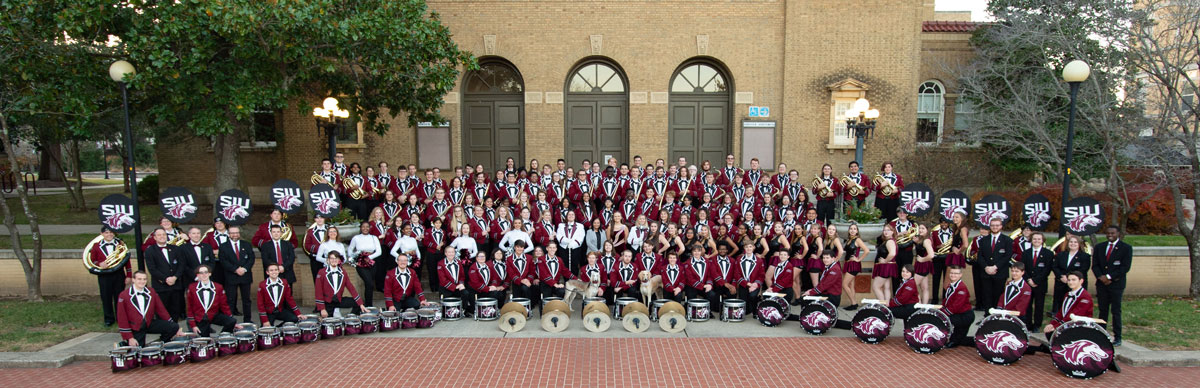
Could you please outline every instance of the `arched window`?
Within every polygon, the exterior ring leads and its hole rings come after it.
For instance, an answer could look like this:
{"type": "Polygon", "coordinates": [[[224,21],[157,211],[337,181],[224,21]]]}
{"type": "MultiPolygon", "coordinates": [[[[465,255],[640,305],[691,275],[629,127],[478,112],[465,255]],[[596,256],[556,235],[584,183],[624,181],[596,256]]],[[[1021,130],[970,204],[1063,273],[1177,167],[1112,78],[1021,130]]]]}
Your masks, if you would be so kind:
{"type": "Polygon", "coordinates": [[[520,76],[513,68],[502,62],[481,63],[479,69],[471,72],[468,76],[466,82],[465,93],[518,93],[523,92],[523,82],[520,76]]]}
{"type": "Polygon", "coordinates": [[[676,75],[671,85],[671,92],[712,93],[723,93],[727,92],[728,85],[725,79],[719,71],[706,63],[696,63],[681,69],[676,75]]]}
{"type": "Polygon", "coordinates": [[[940,143],[944,110],[944,86],[936,80],[929,80],[921,84],[918,89],[917,116],[917,125],[916,142],[921,143],[940,143]]]}
{"type": "Polygon", "coordinates": [[[605,63],[600,62],[596,62],[580,67],[572,76],[568,88],[568,92],[573,93],[605,93],[610,92],[614,93],[625,92],[624,80],[617,70],[605,63]]]}

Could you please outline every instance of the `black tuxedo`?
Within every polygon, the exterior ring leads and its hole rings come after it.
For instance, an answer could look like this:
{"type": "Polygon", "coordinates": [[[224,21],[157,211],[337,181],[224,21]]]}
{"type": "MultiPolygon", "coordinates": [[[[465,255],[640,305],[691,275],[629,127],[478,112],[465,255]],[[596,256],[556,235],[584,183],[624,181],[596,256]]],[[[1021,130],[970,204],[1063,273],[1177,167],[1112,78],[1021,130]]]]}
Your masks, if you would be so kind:
{"type": "Polygon", "coordinates": [[[206,264],[210,266],[211,280],[216,283],[224,285],[224,271],[215,255],[211,246],[204,242],[194,245],[189,241],[184,243],[181,247],[177,248],[183,258],[185,266],[184,274],[185,282],[185,287],[195,282],[195,271],[202,265],[206,264]],[[200,253],[197,257],[196,246],[200,247],[200,253]]]}
{"type": "Polygon", "coordinates": [[[1121,314],[1121,303],[1126,284],[1126,275],[1131,267],[1132,257],[1132,247],[1123,241],[1119,240],[1114,243],[1106,242],[1094,245],[1093,253],[1097,256],[1091,266],[1097,279],[1096,294],[1099,310],[1099,318],[1108,321],[1108,312],[1112,312],[1111,326],[1115,339],[1122,339],[1121,314]],[[1101,279],[1111,279],[1110,283],[1106,285],[1101,279]]]}
{"type": "Polygon", "coordinates": [[[996,302],[1004,289],[1005,280],[1008,276],[1008,272],[1013,254],[1013,243],[1011,238],[1003,234],[993,234],[982,239],[978,248],[978,260],[976,265],[980,272],[980,280],[981,284],[977,286],[977,307],[985,311],[996,306],[996,302]],[[996,266],[996,272],[990,275],[985,272],[985,267],[996,266]]]}
{"type": "Polygon", "coordinates": [[[187,281],[185,277],[186,263],[176,246],[168,244],[161,247],[155,244],[148,247],[144,253],[147,263],[147,268],[151,276],[151,286],[158,294],[171,317],[175,319],[181,319],[185,317],[183,294],[187,281]],[[173,276],[177,278],[174,284],[168,285],[166,279],[173,276]]]}
{"type": "Polygon", "coordinates": [[[1085,290],[1088,286],[1088,273],[1091,266],[1091,257],[1081,249],[1068,265],[1068,259],[1069,251],[1064,251],[1057,254],[1053,271],[1053,275],[1055,279],[1053,311],[1058,312],[1064,298],[1069,288],[1066,283],[1058,280],[1063,276],[1072,271],[1078,271],[1083,274],[1083,284],[1082,286],[1085,290]]]}
{"type": "Polygon", "coordinates": [[[1031,287],[1031,299],[1028,307],[1021,317],[1028,327],[1037,328],[1042,327],[1044,312],[1044,300],[1049,287],[1049,278],[1053,271],[1056,258],[1053,251],[1043,246],[1037,253],[1035,263],[1033,249],[1026,249],[1021,255],[1025,268],[1024,279],[1033,281],[1036,285],[1031,287]]]}
{"type": "Polygon", "coordinates": [[[283,269],[280,274],[280,278],[286,279],[290,285],[294,288],[296,284],[296,278],[293,266],[295,259],[295,248],[289,241],[283,240],[279,240],[280,251],[277,256],[275,249],[275,242],[272,240],[266,240],[260,246],[261,260],[264,272],[269,265],[282,263],[283,269]]]}
{"type": "Polygon", "coordinates": [[[232,239],[220,246],[218,255],[225,273],[227,302],[231,309],[234,316],[239,315],[236,302],[240,293],[242,302],[241,307],[244,314],[244,322],[253,322],[251,315],[251,285],[253,278],[252,274],[255,257],[251,244],[245,241],[232,239]],[[237,275],[236,271],[239,267],[247,269],[243,275],[237,275]],[[233,244],[237,244],[237,253],[236,255],[233,244]]]}

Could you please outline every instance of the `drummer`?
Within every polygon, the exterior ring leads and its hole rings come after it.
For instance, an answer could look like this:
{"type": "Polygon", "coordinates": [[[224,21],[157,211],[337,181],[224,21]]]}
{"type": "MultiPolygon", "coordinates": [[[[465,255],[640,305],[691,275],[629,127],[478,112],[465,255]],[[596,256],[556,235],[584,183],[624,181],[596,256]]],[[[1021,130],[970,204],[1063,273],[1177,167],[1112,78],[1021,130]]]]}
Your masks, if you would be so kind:
{"type": "Polygon", "coordinates": [[[496,273],[492,264],[488,262],[486,253],[482,252],[476,252],[474,256],[475,260],[470,266],[467,271],[467,281],[468,285],[467,292],[471,300],[476,300],[480,298],[492,298],[500,301],[504,299],[504,291],[503,287],[499,285],[499,277],[496,273]]]}
{"type": "Polygon", "coordinates": [[[841,284],[841,266],[836,257],[835,251],[831,249],[827,249],[821,252],[821,259],[824,267],[819,274],[818,281],[814,288],[805,291],[804,296],[822,296],[835,307],[840,305],[840,301],[842,289],[841,284]]]}
{"type": "Polygon", "coordinates": [[[766,290],[770,292],[779,293],[786,295],[785,300],[793,301],[796,293],[793,289],[793,269],[789,254],[785,249],[777,252],[770,265],[767,266],[764,278],[766,283],[766,290]]]}
{"type": "MultiPolygon", "coordinates": [[[[1064,298],[1062,307],[1054,316],[1052,321],[1045,325],[1042,331],[1048,340],[1052,340],[1053,334],[1059,326],[1071,321],[1073,315],[1090,318],[1093,316],[1093,299],[1087,289],[1083,287],[1084,277],[1083,273],[1078,271],[1072,271],[1067,273],[1066,278],[1066,283],[1069,288],[1064,298]]],[[[1049,353],[1050,351],[1047,344],[1043,344],[1035,350],[1038,350],[1049,353]]],[[[1031,342],[1030,348],[1034,348],[1031,342]]]]}
{"type": "Polygon", "coordinates": [[[607,277],[598,262],[598,252],[589,252],[586,257],[586,261],[584,265],[580,267],[577,278],[584,283],[593,284],[594,281],[597,286],[597,297],[602,297],[606,299],[606,303],[611,304],[609,300],[611,294],[606,294],[605,290],[608,284],[607,277]]]}
{"type": "Polygon", "coordinates": [[[894,295],[887,303],[890,311],[895,318],[905,320],[915,311],[915,304],[919,302],[919,295],[916,283],[914,279],[914,269],[912,264],[906,264],[901,267],[901,282],[894,295]]]}
{"type": "Polygon", "coordinates": [[[765,280],[763,259],[755,254],[754,240],[746,239],[743,245],[742,255],[734,261],[738,275],[736,279],[733,283],[737,285],[737,292],[738,298],[744,300],[751,306],[757,306],[765,280]]]}
{"type": "Polygon", "coordinates": [[[557,255],[557,243],[550,241],[545,248],[539,247],[534,247],[534,252],[535,258],[539,258],[537,265],[537,276],[541,285],[542,294],[544,298],[555,297],[561,298],[565,297],[566,286],[566,282],[572,279],[573,275],[567,267],[557,255]]]}
{"type": "Polygon", "coordinates": [[[466,269],[459,259],[457,253],[453,247],[446,246],[442,249],[444,260],[437,262],[438,284],[438,290],[442,298],[452,297],[456,297],[463,301],[465,311],[468,315],[472,313],[474,308],[473,299],[469,298],[467,294],[466,275],[466,269]]]}
{"type": "Polygon", "coordinates": [[[388,310],[393,311],[422,307],[429,304],[426,299],[419,280],[416,271],[409,267],[410,256],[401,253],[397,258],[397,268],[387,273],[384,286],[385,303],[388,310]]]}
{"type": "Polygon", "coordinates": [[[667,251],[666,256],[667,260],[665,265],[659,266],[656,271],[652,271],[653,274],[661,277],[664,298],[678,302],[683,303],[686,298],[685,288],[687,283],[684,274],[684,268],[678,264],[678,254],[673,251],[667,251]]]}
{"type": "Polygon", "coordinates": [[[340,315],[340,308],[352,308],[355,314],[360,313],[367,308],[361,303],[361,298],[354,286],[341,266],[343,258],[339,252],[333,251],[326,255],[326,267],[319,271],[315,285],[316,291],[316,307],[322,318],[340,315]],[[348,291],[351,298],[344,298],[343,294],[348,291]],[[329,312],[326,307],[332,307],[335,311],[329,312]]]}
{"type": "Polygon", "coordinates": [[[232,332],[237,322],[231,315],[230,309],[227,303],[223,287],[210,279],[213,271],[210,264],[202,264],[193,272],[197,281],[190,285],[185,295],[187,303],[187,321],[193,333],[197,333],[202,337],[208,337],[212,333],[211,325],[220,325],[223,332],[232,332]]]}
{"type": "Polygon", "coordinates": [[[258,286],[257,299],[260,321],[264,327],[271,327],[276,321],[297,323],[304,317],[293,298],[290,285],[287,280],[279,277],[282,267],[277,264],[270,264],[267,268],[268,278],[263,280],[258,286]]]}
{"type": "Polygon", "coordinates": [[[1000,295],[996,304],[998,309],[1007,310],[1017,312],[1017,315],[1021,316],[1025,315],[1032,296],[1031,286],[1024,280],[1025,270],[1025,265],[1021,262],[1012,262],[1009,269],[1010,276],[1002,294],[1000,295]]]}
{"type": "Polygon", "coordinates": [[[147,287],[148,279],[147,273],[143,271],[138,271],[133,274],[132,286],[119,294],[117,306],[117,319],[122,339],[120,346],[139,346],[144,343],[146,334],[159,334],[159,341],[168,342],[176,336],[182,335],[183,331],[170,317],[157,294],[152,288],[147,287]]]}
{"type": "MultiPolygon", "coordinates": [[[[712,264],[716,273],[713,282],[714,286],[713,291],[718,300],[734,298],[737,294],[737,278],[738,271],[735,267],[737,266],[737,262],[728,256],[730,247],[725,244],[718,244],[717,249],[717,255],[712,264]]],[[[717,304],[713,304],[710,306],[717,306],[717,304]]]]}
{"type": "Polygon", "coordinates": [[[632,251],[627,250],[621,253],[621,262],[615,266],[613,270],[609,275],[609,284],[612,290],[614,297],[632,297],[640,300],[641,298],[637,275],[640,271],[640,265],[632,261],[632,251]]]}
{"type": "Polygon", "coordinates": [[[946,288],[943,294],[943,303],[942,312],[948,316],[953,327],[953,331],[947,349],[960,345],[967,346],[974,346],[973,339],[967,337],[967,332],[974,321],[975,317],[970,299],[971,294],[962,280],[963,268],[955,265],[947,268],[947,276],[950,283],[946,288]]]}

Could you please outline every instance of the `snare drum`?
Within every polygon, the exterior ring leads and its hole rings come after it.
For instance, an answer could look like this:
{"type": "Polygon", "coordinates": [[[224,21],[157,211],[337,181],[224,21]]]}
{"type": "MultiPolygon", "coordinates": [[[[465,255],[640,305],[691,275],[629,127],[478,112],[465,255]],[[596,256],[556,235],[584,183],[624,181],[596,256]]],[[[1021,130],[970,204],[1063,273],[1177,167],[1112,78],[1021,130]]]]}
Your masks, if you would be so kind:
{"type": "Polygon", "coordinates": [[[974,337],[975,341],[975,346],[979,355],[987,362],[999,365],[1008,365],[1020,360],[1028,346],[1028,332],[1026,326],[1018,317],[1006,314],[993,314],[984,318],[974,337]]]}
{"type": "Polygon", "coordinates": [[[614,315],[613,318],[619,320],[621,319],[623,309],[630,304],[637,302],[637,299],[632,297],[620,297],[616,299],[616,303],[613,312],[614,315]]]}
{"type": "Polygon", "coordinates": [[[710,302],[706,299],[696,298],[687,300],[686,310],[687,320],[695,322],[700,322],[707,321],[710,316],[710,302]]]}
{"type": "MultiPolygon", "coordinates": [[[[418,327],[419,323],[419,316],[418,312],[410,311],[406,311],[400,315],[401,319],[400,328],[405,329],[412,329],[418,327]]],[[[432,319],[429,326],[432,327],[432,319]]]]}
{"type": "Polygon", "coordinates": [[[216,357],[217,352],[214,338],[204,337],[199,337],[191,340],[189,351],[189,362],[196,363],[206,361],[216,357]]]}
{"type": "Polygon", "coordinates": [[[1112,342],[1112,338],[1107,331],[1095,323],[1086,321],[1072,321],[1059,326],[1054,332],[1050,342],[1051,358],[1054,365],[1069,377],[1083,379],[1090,379],[1105,373],[1114,361],[1115,352],[1112,342]]]}
{"type": "Polygon", "coordinates": [[[743,322],[746,309],[746,301],[739,299],[726,299],[722,301],[723,306],[721,316],[721,321],[734,322],[743,322]]]}
{"type": "Polygon", "coordinates": [[[659,320],[659,315],[661,307],[671,300],[667,299],[658,299],[653,301],[650,307],[650,320],[656,322],[659,320]]]}
{"type": "Polygon", "coordinates": [[[321,337],[324,339],[334,338],[343,335],[344,329],[344,323],[341,318],[333,317],[328,317],[321,320],[321,337]]]}
{"type": "Polygon", "coordinates": [[[862,342],[868,344],[877,344],[883,341],[889,334],[892,326],[894,322],[894,318],[889,308],[884,305],[876,303],[868,303],[862,305],[851,321],[851,329],[855,336],[862,342]]]}
{"type": "Polygon", "coordinates": [[[283,344],[288,345],[292,345],[300,343],[301,339],[301,331],[299,327],[293,324],[288,324],[281,327],[280,328],[282,336],[283,344]]]}
{"type": "Polygon", "coordinates": [[[149,346],[138,349],[137,353],[139,366],[146,367],[156,366],[162,364],[163,360],[162,350],[161,346],[149,346]]]}
{"type": "Polygon", "coordinates": [[[163,345],[163,365],[175,365],[182,364],[188,361],[188,349],[191,341],[172,341],[163,345]]]}
{"type": "Polygon", "coordinates": [[[434,311],[435,315],[434,322],[440,322],[444,317],[443,306],[438,302],[429,302],[427,306],[420,308],[423,309],[430,309],[434,311]]]}
{"type": "Polygon", "coordinates": [[[432,310],[426,309],[422,309],[417,311],[418,319],[416,326],[418,328],[432,328],[436,321],[436,312],[432,310]]]}
{"type": "Polygon", "coordinates": [[[905,322],[904,331],[905,340],[909,347],[917,353],[932,354],[942,349],[949,344],[950,338],[953,328],[948,316],[943,311],[924,308],[914,311],[905,322]]]}
{"type": "Polygon", "coordinates": [[[235,325],[235,332],[245,330],[253,332],[257,332],[258,325],[248,322],[243,323],[239,323],[235,325]]]}
{"type": "Polygon", "coordinates": [[[386,332],[396,330],[400,328],[400,321],[401,313],[396,311],[386,311],[381,314],[380,321],[380,330],[386,332]]]}
{"type": "Polygon", "coordinates": [[[498,303],[497,299],[489,297],[485,297],[476,299],[474,319],[478,321],[487,321],[496,320],[498,317],[498,303]]]}
{"type": "Polygon", "coordinates": [[[320,338],[320,326],[318,323],[310,321],[303,322],[300,322],[297,326],[300,331],[300,343],[310,343],[316,341],[320,338]]]}
{"type": "Polygon", "coordinates": [[[601,297],[589,297],[583,299],[581,311],[581,319],[586,313],[584,308],[593,302],[599,302],[603,303],[607,305],[605,298],[601,297]]]}
{"type": "Polygon", "coordinates": [[[379,331],[380,327],[380,319],[379,315],[372,313],[365,313],[360,316],[360,320],[362,321],[362,328],[360,334],[369,334],[374,333],[379,331]]]}
{"type": "Polygon", "coordinates": [[[761,300],[756,308],[759,322],[765,326],[772,327],[777,326],[787,319],[790,314],[790,304],[783,297],[765,297],[761,300]]]}
{"type": "Polygon", "coordinates": [[[810,334],[815,335],[824,335],[834,324],[838,318],[836,307],[829,300],[814,300],[802,308],[800,315],[800,323],[804,330],[810,334]]]}
{"type": "Polygon", "coordinates": [[[520,304],[525,307],[526,313],[526,319],[528,320],[532,318],[532,303],[530,299],[526,298],[511,298],[510,302],[515,302],[520,304]]]}
{"type": "Polygon", "coordinates": [[[257,330],[257,348],[263,350],[272,349],[281,345],[282,343],[282,333],[277,327],[264,327],[257,330]]]}
{"type": "Polygon", "coordinates": [[[362,329],[362,322],[360,318],[353,316],[351,316],[344,319],[343,320],[344,335],[357,335],[361,333],[362,329]]]}
{"type": "Polygon", "coordinates": [[[218,351],[218,355],[222,357],[229,356],[237,354],[237,340],[232,334],[226,333],[221,333],[216,339],[216,343],[218,351]]]}
{"type": "Polygon", "coordinates": [[[450,321],[456,321],[462,319],[464,316],[464,312],[461,299],[456,297],[443,297],[441,303],[443,307],[443,319],[450,321]]]}
{"type": "Polygon", "coordinates": [[[377,316],[383,311],[378,307],[374,306],[369,306],[368,308],[367,306],[365,311],[363,311],[363,315],[368,314],[373,314],[377,316]]]}
{"type": "Polygon", "coordinates": [[[135,369],[139,367],[138,356],[138,348],[131,346],[124,346],[109,351],[111,362],[112,371],[115,373],[135,369]]]}
{"type": "Polygon", "coordinates": [[[256,350],[256,346],[257,336],[255,332],[247,330],[241,330],[234,333],[234,337],[237,343],[237,354],[249,353],[256,350]]]}

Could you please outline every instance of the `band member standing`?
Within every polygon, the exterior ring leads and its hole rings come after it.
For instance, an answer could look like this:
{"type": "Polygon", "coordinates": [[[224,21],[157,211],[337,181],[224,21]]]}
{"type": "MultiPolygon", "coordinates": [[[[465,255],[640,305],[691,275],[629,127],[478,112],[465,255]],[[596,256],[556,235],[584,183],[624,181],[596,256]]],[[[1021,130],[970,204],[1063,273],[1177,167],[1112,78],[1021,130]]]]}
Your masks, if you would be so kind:
{"type": "Polygon", "coordinates": [[[221,326],[221,332],[232,332],[237,322],[231,315],[223,287],[211,280],[212,268],[209,264],[202,264],[193,272],[197,280],[188,289],[186,294],[188,310],[187,321],[193,332],[198,334],[202,337],[208,337],[212,334],[211,326],[215,324],[221,326]]]}
{"type": "Polygon", "coordinates": [[[1131,267],[1132,257],[1132,247],[1121,239],[1121,229],[1113,224],[1106,228],[1107,242],[1096,245],[1092,251],[1098,255],[1104,255],[1093,260],[1093,272],[1097,280],[1096,286],[1100,320],[1108,320],[1110,308],[1112,313],[1111,325],[1115,340],[1113,346],[1120,346],[1122,342],[1122,330],[1121,303],[1126,284],[1126,275],[1131,267]]]}
{"type": "Polygon", "coordinates": [[[367,222],[360,222],[360,234],[353,237],[348,248],[348,255],[351,259],[350,262],[363,283],[364,305],[373,307],[373,297],[376,290],[375,279],[375,272],[377,268],[377,260],[382,254],[382,248],[377,236],[370,233],[371,225],[367,222]]]}
{"type": "MultiPolygon", "coordinates": [[[[182,230],[178,228],[176,223],[175,223],[164,216],[159,219],[159,228],[163,230],[166,234],[168,244],[177,246],[181,245],[186,236],[182,230]]],[[[154,237],[150,234],[143,242],[140,248],[143,252],[148,248],[156,244],[154,237]]]]}
{"type": "Polygon", "coordinates": [[[553,243],[544,248],[540,247],[535,248],[534,253],[535,257],[543,257],[537,264],[537,276],[541,285],[542,297],[557,297],[561,298],[565,296],[565,291],[566,281],[573,279],[573,274],[569,272],[566,265],[556,256],[557,244],[553,243]],[[537,251],[545,251],[541,254],[537,251]]]}
{"type": "MultiPolygon", "coordinates": [[[[900,240],[900,236],[913,233],[913,229],[919,229],[917,224],[909,220],[907,212],[903,209],[892,209],[893,217],[889,220],[896,232],[897,240],[900,240]]],[[[919,240],[916,237],[907,239],[904,243],[897,241],[898,249],[895,260],[898,268],[909,264],[913,264],[915,244],[913,243],[919,240]]],[[[895,275],[892,279],[892,289],[899,287],[899,277],[895,275]]],[[[879,198],[877,198],[876,203],[878,207],[879,198]]]]}
{"type": "Polygon", "coordinates": [[[231,307],[232,315],[239,315],[236,302],[240,291],[242,304],[242,310],[245,314],[244,322],[251,322],[251,284],[253,276],[252,271],[255,259],[253,249],[249,242],[240,240],[240,227],[234,226],[229,228],[229,241],[221,246],[218,256],[225,272],[227,304],[231,307]]]}
{"type": "Polygon", "coordinates": [[[481,297],[489,297],[500,301],[504,301],[504,288],[500,284],[500,280],[493,267],[493,264],[488,262],[486,253],[482,252],[477,252],[474,256],[474,261],[469,267],[467,271],[468,294],[471,300],[476,300],[481,297]]]}
{"type": "MultiPolygon", "coordinates": [[[[97,274],[99,293],[103,310],[104,322],[105,326],[110,326],[115,323],[117,319],[116,315],[117,311],[119,296],[132,281],[131,260],[126,259],[123,270],[113,270],[109,272],[97,274]]],[[[102,240],[98,243],[93,245],[89,254],[93,264],[99,265],[105,262],[108,256],[117,249],[118,245],[124,244],[121,240],[115,238],[115,232],[106,226],[102,226],[101,231],[102,240]]]]}
{"type": "Polygon", "coordinates": [[[281,276],[288,281],[290,285],[295,286],[297,283],[293,266],[295,262],[295,248],[290,241],[282,240],[282,229],[277,225],[270,226],[270,239],[263,242],[259,247],[265,274],[267,265],[272,264],[277,264],[282,268],[282,272],[281,276]]]}
{"type": "Polygon", "coordinates": [[[825,163],[822,167],[821,174],[817,177],[825,187],[825,190],[820,190],[816,187],[813,187],[813,194],[817,199],[816,209],[818,214],[818,218],[822,223],[827,224],[834,218],[837,180],[832,173],[832,166],[825,163]]]}
{"type": "MultiPolygon", "coordinates": [[[[182,255],[185,267],[184,274],[194,274],[199,267],[206,264],[210,266],[210,277],[213,281],[223,285],[224,281],[223,276],[223,271],[212,271],[211,268],[219,268],[219,263],[212,247],[203,240],[203,235],[198,227],[190,227],[187,232],[189,240],[182,245],[179,251],[182,255]]],[[[190,276],[184,276],[185,288],[195,282],[195,278],[190,276]]]]}
{"type": "Polygon", "coordinates": [[[365,310],[365,306],[361,304],[359,295],[352,282],[348,281],[345,272],[341,266],[343,259],[340,253],[332,252],[327,257],[327,266],[319,272],[315,286],[316,308],[322,318],[340,315],[340,308],[352,308],[353,313],[357,314],[365,310]],[[343,296],[347,290],[351,298],[347,299],[343,296]],[[333,314],[329,313],[328,308],[334,308],[333,314]]]}
{"type": "Polygon", "coordinates": [[[293,297],[291,288],[288,282],[279,276],[282,271],[281,267],[276,264],[270,264],[267,268],[267,278],[260,282],[258,286],[257,300],[260,322],[265,327],[271,326],[277,322],[290,322],[295,323],[304,317],[293,297]]]}
{"type": "Polygon", "coordinates": [[[962,281],[963,269],[958,266],[949,266],[947,273],[948,279],[950,283],[943,293],[943,303],[942,312],[948,316],[953,327],[953,331],[947,348],[951,348],[959,345],[966,346],[973,346],[973,339],[966,336],[975,317],[970,300],[970,292],[962,281]]]}
{"type": "Polygon", "coordinates": [[[919,293],[917,283],[914,278],[914,269],[912,265],[901,266],[901,277],[902,281],[900,285],[896,290],[894,296],[887,301],[889,309],[894,317],[898,319],[905,320],[915,311],[915,304],[919,302],[919,293]]]}
{"type": "Polygon", "coordinates": [[[895,260],[897,253],[897,245],[895,239],[896,233],[894,227],[890,224],[885,224],[881,237],[881,242],[877,247],[877,254],[875,263],[872,269],[872,289],[877,299],[882,300],[886,300],[891,293],[891,289],[892,285],[891,278],[898,275],[898,270],[895,260]]]}
{"type": "Polygon", "coordinates": [[[472,313],[474,308],[473,300],[469,298],[467,291],[466,276],[467,269],[459,259],[456,253],[451,247],[446,247],[443,252],[444,260],[438,262],[437,266],[438,280],[438,289],[443,298],[450,297],[459,297],[463,302],[463,306],[469,315],[472,313]]]}
{"type": "MultiPolygon", "coordinates": [[[[288,228],[286,222],[283,218],[283,213],[277,209],[273,209],[270,213],[270,219],[267,223],[261,224],[251,240],[252,244],[256,247],[260,247],[265,242],[272,239],[270,232],[270,227],[278,227],[282,230],[288,228]]],[[[296,235],[293,233],[288,240],[294,248],[298,243],[296,235]]]]}
{"type": "Polygon", "coordinates": [[[566,217],[566,221],[558,225],[556,233],[556,239],[561,250],[559,257],[564,259],[572,272],[576,272],[583,261],[585,254],[583,247],[584,242],[585,228],[582,224],[576,222],[576,217],[575,212],[569,212],[566,217]]]}
{"type": "Polygon", "coordinates": [[[854,287],[855,279],[861,271],[862,267],[862,262],[866,257],[870,250],[861,237],[859,227],[857,223],[853,223],[847,227],[848,235],[844,250],[845,262],[843,266],[844,272],[842,281],[843,291],[843,295],[847,296],[851,304],[845,307],[846,310],[851,311],[857,310],[858,306],[854,287]]]}
{"type": "Polygon", "coordinates": [[[184,302],[183,298],[185,266],[176,246],[167,244],[167,236],[165,230],[158,228],[151,234],[156,243],[145,250],[145,255],[147,262],[147,267],[153,278],[153,287],[160,297],[162,303],[173,319],[180,320],[185,318],[184,302]]]}
{"type": "Polygon", "coordinates": [[[982,267],[984,272],[981,277],[983,284],[980,288],[979,303],[985,312],[994,306],[1004,289],[1004,280],[1011,262],[1013,241],[1002,232],[1003,222],[999,218],[995,218],[990,221],[990,235],[979,248],[978,259],[978,265],[982,267]]]}
{"type": "Polygon", "coordinates": [[[1055,256],[1052,251],[1044,246],[1045,236],[1041,233],[1035,233],[1030,236],[1031,247],[1022,253],[1022,259],[1025,269],[1025,278],[1031,289],[1031,301],[1028,308],[1022,316],[1025,321],[1027,327],[1042,327],[1044,312],[1044,301],[1049,285],[1049,277],[1054,267],[1055,256]]]}
{"type": "Polygon", "coordinates": [[[641,270],[639,264],[632,262],[632,251],[626,251],[621,254],[621,262],[615,266],[614,270],[609,275],[609,283],[615,297],[633,297],[640,300],[641,298],[637,275],[641,270]]]}
{"type": "Polygon", "coordinates": [[[426,232],[422,244],[425,251],[418,255],[425,261],[425,265],[429,274],[429,279],[437,279],[439,275],[437,269],[445,257],[443,254],[449,241],[442,227],[442,218],[435,218],[430,221],[430,226],[426,232]]]}
{"type": "Polygon", "coordinates": [[[145,336],[149,334],[158,334],[160,342],[168,342],[176,336],[183,334],[182,330],[172,319],[163,305],[159,296],[152,288],[147,288],[148,276],[144,271],[136,271],[132,277],[132,285],[127,291],[123,291],[118,298],[117,319],[120,334],[123,340],[120,346],[139,346],[146,343],[145,336]]]}
{"type": "MultiPolygon", "coordinates": [[[[852,200],[858,208],[863,206],[866,198],[871,189],[870,180],[866,175],[861,173],[859,163],[855,161],[850,161],[848,167],[850,172],[848,175],[851,180],[861,187],[862,191],[855,196],[851,196],[850,189],[847,185],[843,185],[839,182],[839,187],[843,195],[843,202],[848,204],[852,200]]],[[[849,206],[846,206],[846,211],[849,211],[849,206]]]]}
{"type": "Polygon", "coordinates": [[[327,219],[319,214],[314,214],[313,218],[314,222],[306,231],[302,246],[305,252],[310,257],[310,274],[315,282],[316,273],[324,266],[322,261],[317,260],[317,255],[323,242],[327,239],[325,238],[328,228],[325,222],[327,219]]]}
{"type": "Polygon", "coordinates": [[[1067,249],[1057,254],[1055,260],[1053,272],[1056,279],[1054,290],[1053,312],[1056,313],[1060,312],[1060,308],[1069,287],[1067,283],[1067,274],[1073,271],[1076,271],[1082,274],[1082,288],[1087,289],[1087,272],[1091,267],[1091,257],[1087,253],[1082,251],[1082,243],[1080,237],[1072,235],[1067,237],[1067,249]]]}
{"type": "Polygon", "coordinates": [[[897,218],[897,209],[900,203],[899,196],[904,187],[903,181],[900,175],[894,173],[892,162],[885,162],[881,168],[881,176],[896,190],[890,195],[884,195],[881,187],[875,187],[876,192],[875,207],[880,209],[884,219],[890,221],[897,218]]]}

